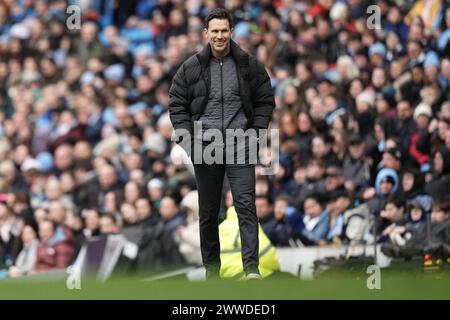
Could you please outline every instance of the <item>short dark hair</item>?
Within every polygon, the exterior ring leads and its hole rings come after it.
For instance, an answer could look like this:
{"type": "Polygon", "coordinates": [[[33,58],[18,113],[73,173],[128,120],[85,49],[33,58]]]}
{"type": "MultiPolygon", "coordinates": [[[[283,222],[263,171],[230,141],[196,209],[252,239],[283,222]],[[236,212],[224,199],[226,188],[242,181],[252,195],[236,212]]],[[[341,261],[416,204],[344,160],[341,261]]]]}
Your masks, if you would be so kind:
{"type": "Polygon", "coordinates": [[[432,207],[432,211],[442,211],[446,214],[450,213],[450,202],[445,202],[447,201],[438,200],[440,201],[433,201],[432,207]]]}
{"type": "Polygon", "coordinates": [[[288,195],[284,194],[282,194],[276,198],[275,201],[275,202],[280,201],[284,201],[289,205],[291,205],[291,199],[288,195]]]}
{"type": "Polygon", "coordinates": [[[204,21],[204,26],[207,30],[209,26],[209,22],[213,19],[218,19],[223,20],[225,19],[229,21],[230,28],[234,27],[233,26],[232,17],[231,15],[226,9],[222,8],[216,8],[212,10],[211,10],[207,16],[204,21]]]}
{"type": "Polygon", "coordinates": [[[317,192],[312,192],[306,196],[302,204],[303,209],[304,211],[304,206],[307,200],[309,199],[313,200],[320,205],[322,209],[325,208],[328,199],[327,198],[324,194],[317,192]]]}
{"type": "Polygon", "coordinates": [[[255,200],[259,199],[263,199],[266,200],[268,205],[271,206],[273,205],[272,199],[268,196],[264,195],[257,195],[255,198],[255,200]]]}
{"type": "Polygon", "coordinates": [[[385,208],[387,204],[393,204],[395,207],[400,209],[401,208],[405,209],[406,208],[406,204],[404,199],[401,197],[397,196],[393,195],[395,196],[390,196],[387,200],[385,204],[385,208]]]}

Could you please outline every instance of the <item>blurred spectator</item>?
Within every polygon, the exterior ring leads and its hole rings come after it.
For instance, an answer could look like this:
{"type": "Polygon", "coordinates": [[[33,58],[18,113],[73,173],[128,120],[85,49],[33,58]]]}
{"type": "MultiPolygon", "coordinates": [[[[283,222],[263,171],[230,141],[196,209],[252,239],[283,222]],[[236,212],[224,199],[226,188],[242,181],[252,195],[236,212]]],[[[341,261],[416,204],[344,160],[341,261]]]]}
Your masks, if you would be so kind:
{"type": "Polygon", "coordinates": [[[83,231],[85,238],[89,238],[91,237],[98,236],[100,233],[100,214],[97,210],[93,209],[84,209],[82,213],[84,217],[85,223],[85,227],[83,231]]]}
{"type": "Polygon", "coordinates": [[[263,230],[272,242],[273,244],[274,240],[272,237],[272,233],[274,232],[276,221],[273,214],[272,205],[267,197],[263,196],[256,197],[255,203],[256,205],[256,213],[260,224],[263,230]]]}
{"type": "Polygon", "coordinates": [[[326,203],[324,198],[319,194],[315,193],[307,196],[304,202],[303,209],[304,214],[303,219],[304,228],[303,228],[298,236],[304,245],[316,245],[323,244],[326,239],[328,230],[329,220],[329,211],[326,207],[326,203]]]}
{"type": "Polygon", "coordinates": [[[159,211],[165,226],[165,231],[169,233],[174,233],[179,226],[185,225],[186,221],[185,217],[180,211],[175,199],[169,196],[165,196],[161,201],[161,205],[159,211]]]}
{"type": "Polygon", "coordinates": [[[270,233],[266,233],[271,241],[273,245],[283,247],[289,246],[291,238],[292,238],[293,230],[297,229],[301,229],[302,221],[300,215],[296,209],[291,204],[289,197],[285,195],[281,195],[276,198],[274,206],[274,214],[275,222],[270,233]]]}
{"type": "Polygon", "coordinates": [[[100,218],[100,233],[105,235],[117,233],[119,229],[113,217],[105,215],[100,218]]]}
{"type": "Polygon", "coordinates": [[[188,263],[199,265],[202,265],[202,260],[200,246],[199,219],[198,195],[197,190],[187,193],[180,204],[186,210],[187,218],[186,217],[187,222],[186,226],[181,225],[176,228],[176,241],[178,242],[180,251],[188,263]]]}
{"type": "Polygon", "coordinates": [[[370,172],[368,163],[365,161],[364,156],[366,144],[363,138],[360,134],[356,133],[349,137],[348,142],[348,153],[343,163],[343,170],[345,181],[345,185],[346,189],[360,197],[362,196],[362,191],[369,185],[370,179],[370,172]]]}
{"type": "Polygon", "coordinates": [[[337,188],[330,193],[329,198],[328,206],[329,214],[329,229],[327,235],[327,241],[329,241],[336,245],[340,245],[342,242],[344,227],[344,218],[343,214],[352,207],[352,202],[348,192],[343,188],[337,188]]]}
{"type": "Polygon", "coordinates": [[[442,148],[435,152],[433,160],[433,176],[431,181],[426,185],[425,190],[427,193],[433,196],[433,198],[440,200],[444,200],[448,198],[448,192],[450,185],[450,149],[446,148],[442,148]]]}
{"type": "Polygon", "coordinates": [[[43,220],[39,225],[39,234],[40,242],[38,246],[36,263],[32,273],[41,272],[59,268],[64,268],[70,265],[73,258],[73,238],[66,238],[65,235],[58,232],[56,223],[50,220],[43,220]]]}
{"type": "Polygon", "coordinates": [[[406,206],[405,202],[399,199],[394,198],[390,198],[386,203],[383,210],[381,212],[378,221],[377,219],[377,224],[376,229],[377,235],[385,236],[389,236],[395,229],[403,220],[406,213],[406,206]]]}
{"type": "Polygon", "coordinates": [[[10,277],[19,277],[25,275],[29,272],[32,271],[35,265],[37,256],[37,251],[39,242],[35,231],[30,225],[26,225],[23,230],[22,235],[22,239],[23,247],[18,256],[16,260],[15,265],[11,266],[8,270],[10,277]]]}
{"type": "MultiPolygon", "coordinates": [[[[5,202],[0,202],[0,264],[3,268],[8,267],[12,265],[16,259],[20,251],[21,246],[21,242],[20,235],[22,231],[23,225],[23,221],[14,216],[12,211],[5,202]]],[[[5,201],[6,199],[2,200],[5,201]]]]}

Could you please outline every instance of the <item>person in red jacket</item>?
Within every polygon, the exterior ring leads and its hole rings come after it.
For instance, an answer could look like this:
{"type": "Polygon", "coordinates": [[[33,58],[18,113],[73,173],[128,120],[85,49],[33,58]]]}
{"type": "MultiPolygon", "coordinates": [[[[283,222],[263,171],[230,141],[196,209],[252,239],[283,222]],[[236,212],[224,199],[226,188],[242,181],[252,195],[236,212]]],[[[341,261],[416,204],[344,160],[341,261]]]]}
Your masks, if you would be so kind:
{"type": "Polygon", "coordinates": [[[63,228],[58,227],[53,221],[46,219],[39,224],[39,233],[40,241],[37,252],[37,258],[34,270],[36,272],[41,272],[62,268],[69,266],[73,258],[74,250],[73,241],[73,237],[71,237],[65,232],[63,228]]]}

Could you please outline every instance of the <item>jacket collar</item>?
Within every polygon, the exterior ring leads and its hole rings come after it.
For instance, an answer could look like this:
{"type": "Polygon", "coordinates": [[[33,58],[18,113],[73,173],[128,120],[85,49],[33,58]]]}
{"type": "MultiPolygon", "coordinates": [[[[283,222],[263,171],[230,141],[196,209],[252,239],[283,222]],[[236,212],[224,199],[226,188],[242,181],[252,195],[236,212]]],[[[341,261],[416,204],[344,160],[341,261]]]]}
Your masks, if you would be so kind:
{"type": "MultiPolygon", "coordinates": [[[[235,61],[239,66],[248,66],[248,54],[241,49],[232,39],[230,42],[231,47],[230,50],[231,54],[235,61]]],[[[207,67],[211,58],[212,54],[210,44],[208,43],[197,55],[198,59],[200,63],[203,67],[207,67]]]]}

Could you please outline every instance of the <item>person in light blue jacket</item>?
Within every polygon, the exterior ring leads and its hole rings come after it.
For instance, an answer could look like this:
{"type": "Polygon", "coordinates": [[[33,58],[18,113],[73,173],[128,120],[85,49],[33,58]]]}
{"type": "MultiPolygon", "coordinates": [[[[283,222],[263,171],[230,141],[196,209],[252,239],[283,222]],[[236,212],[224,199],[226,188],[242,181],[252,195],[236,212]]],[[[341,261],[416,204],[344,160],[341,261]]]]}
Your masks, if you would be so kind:
{"type": "Polygon", "coordinates": [[[327,235],[329,227],[329,211],[326,207],[326,204],[324,200],[322,195],[318,194],[312,194],[307,196],[304,202],[303,207],[304,214],[303,217],[303,221],[304,227],[301,231],[299,237],[300,241],[305,245],[317,245],[326,240],[327,235]]]}

